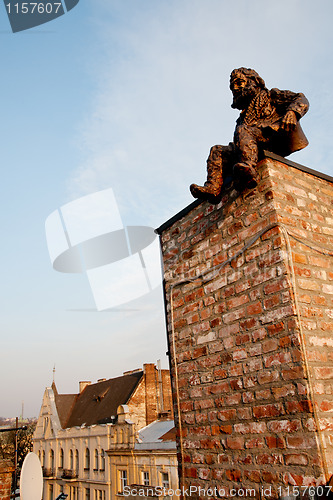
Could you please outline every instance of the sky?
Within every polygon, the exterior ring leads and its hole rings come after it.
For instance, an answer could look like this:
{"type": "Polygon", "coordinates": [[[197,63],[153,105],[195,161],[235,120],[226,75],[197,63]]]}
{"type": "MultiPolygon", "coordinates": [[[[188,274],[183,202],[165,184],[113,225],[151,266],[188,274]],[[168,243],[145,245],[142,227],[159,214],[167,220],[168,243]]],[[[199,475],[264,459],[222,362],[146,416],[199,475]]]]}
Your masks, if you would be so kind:
{"type": "Polygon", "coordinates": [[[54,366],[56,384],[60,393],[78,393],[78,381],[113,377],[159,359],[167,368],[164,314],[161,287],[139,299],[109,310],[97,312],[86,275],[59,273],[52,268],[45,238],[45,220],[55,209],[86,195],[112,187],[124,225],[145,225],[156,228],[193,201],[188,188],[192,182],[203,184],[206,172],[205,164],[211,145],[231,142],[238,112],[230,107],[229,75],[232,69],[242,66],[253,68],[265,79],[266,86],[303,92],[310,102],[310,110],[302,120],[302,126],[309,140],[309,146],[289,159],[333,176],[333,72],[332,57],[333,35],[331,28],[333,5],[331,0],[281,0],[274,2],[254,0],[81,0],[76,7],[54,21],[22,32],[12,33],[4,6],[0,4],[0,56],[2,71],[0,82],[1,178],[1,254],[2,258],[0,316],[1,353],[0,374],[0,416],[11,417],[22,415],[32,417],[38,415],[45,387],[52,383],[54,366]]]}

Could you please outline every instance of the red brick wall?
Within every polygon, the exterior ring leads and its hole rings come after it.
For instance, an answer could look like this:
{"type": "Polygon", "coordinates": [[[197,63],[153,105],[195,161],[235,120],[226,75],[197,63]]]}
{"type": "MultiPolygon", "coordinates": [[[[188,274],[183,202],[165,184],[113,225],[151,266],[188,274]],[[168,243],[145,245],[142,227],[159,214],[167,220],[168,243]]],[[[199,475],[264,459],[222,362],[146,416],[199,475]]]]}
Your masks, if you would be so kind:
{"type": "Polygon", "coordinates": [[[176,421],[182,437],[178,439],[181,476],[185,486],[222,487],[227,495],[229,488],[269,488],[273,497],[288,493],[288,487],[323,483],[333,471],[331,438],[333,402],[332,395],[333,353],[331,340],[333,279],[332,257],[322,252],[333,252],[333,183],[270,158],[265,158],[258,166],[261,178],[258,188],[240,195],[229,188],[218,206],[202,203],[162,232],[162,239],[175,412],[176,421]],[[178,283],[202,274],[206,273],[204,277],[192,282],[178,283]],[[172,283],[173,306],[170,300],[172,283]],[[226,264],[232,256],[238,257],[226,264]],[[179,402],[180,420],[177,412],[179,402]]]}
{"type": "Polygon", "coordinates": [[[162,390],[163,396],[161,393],[161,389],[158,377],[158,371],[154,364],[144,364],[145,384],[146,417],[147,425],[157,419],[162,408],[162,395],[163,397],[164,412],[169,412],[169,418],[173,418],[170,374],[168,370],[161,370],[162,386],[162,390]]]}
{"type": "Polygon", "coordinates": [[[0,461],[0,500],[10,500],[11,488],[12,476],[14,469],[11,462],[4,461],[0,461]]]}
{"type": "Polygon", "coordinates": [[[147,425],[157,419],[158,412],[157,397],[158,386],[157,379],[157,372],[156,368],[154,364],[144,364],[145,382],[145,387],[146,409],[146,419],[147,425]]]}
{"type": "MultiPolygon", "coordinates": [[[[152,363],[144,364],[144,376],[142,381],[128,403],[131,414],[131,418],[139,427],[143,427],[158,419],[162,406],[162,398],[161,389],[158,377],[158,368],[152,363]]],[[[170,374],[169,370],[161,370],[162,387],[164,412],[168,412],[168,418],[173,419],[173,414],[172,394],[171,387],[170,374]]]]}

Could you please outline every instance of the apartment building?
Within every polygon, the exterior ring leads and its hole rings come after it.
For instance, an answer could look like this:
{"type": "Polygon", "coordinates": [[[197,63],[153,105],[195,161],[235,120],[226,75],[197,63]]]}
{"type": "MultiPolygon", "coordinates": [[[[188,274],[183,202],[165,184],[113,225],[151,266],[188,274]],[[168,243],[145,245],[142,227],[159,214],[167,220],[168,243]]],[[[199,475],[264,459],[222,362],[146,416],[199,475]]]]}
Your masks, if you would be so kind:
{"type": "Polygon", "coordinates": [[[43,467],[44,483],[43,500],[53,500],[62,492],[68,494],[68,500],[112,500],[120,496],[130,496],[126,491],[132,491],[131,485],[150,486],[154,488],[176,489],[178,485],[176,447],[173,422],[170,375],[168,370],[160,370],[153,364],[144,364],[143,369],[125,372],[122,376],[108,380],[102,379],[93,384],[87,381],[79,382],[79,394],[59,394],[54,383],[45,390],[40,413],[34,435],[34,452],[38,454],[43,467]]]}

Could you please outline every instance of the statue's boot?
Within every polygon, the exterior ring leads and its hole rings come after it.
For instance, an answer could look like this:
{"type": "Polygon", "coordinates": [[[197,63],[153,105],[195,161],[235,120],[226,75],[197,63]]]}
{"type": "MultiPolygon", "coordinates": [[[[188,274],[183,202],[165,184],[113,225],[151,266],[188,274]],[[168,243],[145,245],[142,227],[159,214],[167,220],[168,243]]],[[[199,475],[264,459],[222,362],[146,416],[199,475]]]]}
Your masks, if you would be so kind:
{"type": "Polygon", "coordinates": [[[245,163],[236,163],[233,168],[234,178],[234,186],[236,190],[240,192],[247,188],[251,189],[255,187],[258,183],[258,175],[255,168],[245,163]]]}
{"type": "Polygon", "coordinates": [[[220,200],[221,189],[223,183],[221,162],[216,162],[209,160],[207,162],[207,180],[203,187],[195,184],[191,184],[190,189],[191,193],[193,197],[208,201],[213,204],[217,204],[220,200]]]}

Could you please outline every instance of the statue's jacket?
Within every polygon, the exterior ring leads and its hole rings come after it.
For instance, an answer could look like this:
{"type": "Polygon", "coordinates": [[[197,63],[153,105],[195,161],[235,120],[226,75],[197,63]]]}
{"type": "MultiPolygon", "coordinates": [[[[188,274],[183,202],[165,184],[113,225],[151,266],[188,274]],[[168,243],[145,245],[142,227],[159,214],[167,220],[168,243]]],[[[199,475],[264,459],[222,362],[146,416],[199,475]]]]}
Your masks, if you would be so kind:
{"type": "Polygon", "coordinates": [[[248,108],[242,111],[236,122],[236,131],[239,126],[246,125],[260,131],[263,137],[266,137],[272,151],[282,156],[286,156],[307,146],[308,141],[300,125],[299,120],[307,111],[309,107],[309,103],[306,97],[301,93],[297,93],[287,90],[281,90],[274,88],[270,90],[266,89],[261,89],[253,99],[248,108]],[[286,132],[282,127],[282,119],[288,111],[292,111],[296,114],[297,120],[297,124],[294,130],[286,132]]]}

